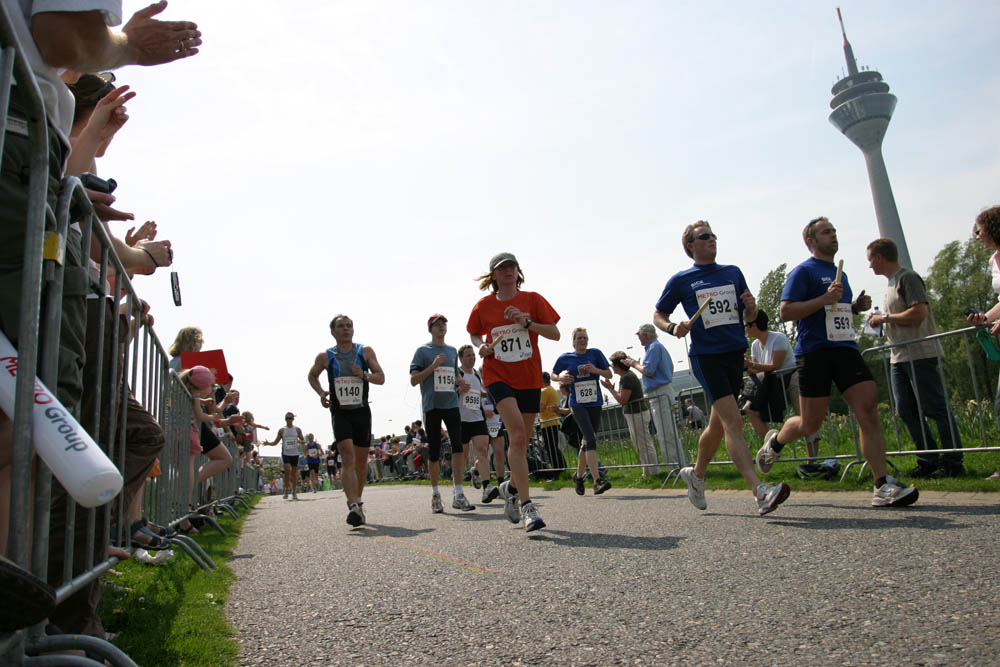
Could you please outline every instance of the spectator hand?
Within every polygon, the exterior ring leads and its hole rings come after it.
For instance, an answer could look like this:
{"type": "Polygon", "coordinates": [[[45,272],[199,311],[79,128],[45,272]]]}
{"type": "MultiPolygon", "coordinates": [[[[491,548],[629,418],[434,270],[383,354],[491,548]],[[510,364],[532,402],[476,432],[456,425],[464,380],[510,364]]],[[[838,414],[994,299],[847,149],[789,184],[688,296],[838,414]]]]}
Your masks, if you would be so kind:
{"type": "Polygon", "coordinates": [[[609,380],[605,378],[601,378],[601,385],[610,390],[614,390],[614,386],[613,383],[609,380]]]}
{"type": "Polygon", "coordinates": [[[154,240],[157,232],[155,221],[146,221],[133,236],[136,227],[131,228],[126,232],[125,239],[126,246],[135,247],[138,242],[144,240],[154,240]]]}
{"type": "Polygon", "coordinates": [[[168,266],[172,264],[173,257],[170,240],[158,241],[143,240],[138,242],[136,247],[146,253],[153,266],[136,269],[136,273],[147,274],[151,274],[158,268],[168,266]]]}
{"type": "Polygon", "coordinates": [[[884,323],[885,319],[882,313],[878,312],[873,312],[867,317],[867,322],[870,327],[879,327],[884,323]]]}
{"type": "Polygon", "coordinates": [[[130,92],[128,85],[124,85],[112,91],[98,101],[86,126],[84,131],[92,134],[103,147],[107,144],[128,120],[125,104],[136,96],[136,92],[130,92]]]}
{"type": "Polygon", "coordinates": [[[150,308],[149,304],[144,300],[140,299],[141,305],[141,311],[139,319],[141,324],[145,324],[152,328],[154,323],[154,319],[152,315],[149,314],[150,308]]]}
{"type": "Polygon", "coordinates": [[[198,46],[202,44],[201,35],[195,23],[184,21],[163,21],[152,18],[167,7],[167,0],[162,0],[135,13],[121,31],[127,38],[131,61],[138,65],[149,66],[161,64],[198,54],[198,46]]]}
{"type": "Polygon", "coordinates": [[[130,220],[134,220],[134,215],[130,213],[119,211],[110,206],[117,200],[113,195],[92,190],[85,189],[99,219],[105,222],[115,220],[119,221],[130,220]]]}

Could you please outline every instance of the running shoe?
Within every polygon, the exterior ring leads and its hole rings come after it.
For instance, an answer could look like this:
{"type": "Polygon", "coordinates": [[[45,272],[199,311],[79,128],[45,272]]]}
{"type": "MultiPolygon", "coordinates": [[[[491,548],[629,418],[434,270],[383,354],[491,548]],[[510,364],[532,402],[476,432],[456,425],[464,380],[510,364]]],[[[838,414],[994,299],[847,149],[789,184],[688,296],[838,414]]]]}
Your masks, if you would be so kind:
{"type": "Polygon", "coordinates": [[[696,477],[693,467],[689,466],[680,470],[679,476],[684,481],[688,488],[688,497],[691,503],[697,508],[701,510],[707,509],[707,502],[705,498],[705,493],[706,483],[705,479],[700,479],[696,477]]]}
{"type": "Polygon", "coordinates": [[[790,493],[790,488],[784,481],[776,485],[771,485],[762,483],[758,486],[756,495],[757,499],[759,515],[765,515],[775,510],[780,504],[786,500],[790,493]]]}
{"type": "Polygon", "coordinates": [[[473,467],[471,474],[471,481],[475,489],[480,489],[482,485],[480,474],[478,468],[473,467]]]}
{"type": "Polygon", "coordinates": [[[453,499],[452,507],[459,510],[464,511],[470,511],[475,509],[475,506],[470,503],[464,495],[456,495],[453,499]]]}
{"type": "Polygon", "coordinates": [[[490,503],[500,495],[500,492],[498,486],[487,484],[483,488],[483,492],[481,502],[485,504],[490,503]]]}
{"type": "Polygon", "coordinates": [[[577,495],[583,496],[585,493],[584,478],[574,474],[573,478],[575,485],[575,491],[577,495]]]}
{"type": "Polygon", "coordinates": [[[295,501],[299,500],[298,499],[298,497],[296,493],[294,491],[292,494],[292,499],[295,501]]]}
{"type": "Polygon", "coordinates": [[[606,479],[602,479],[594,484],[594,495],[599,495],[612,488],[612,484],[606,479]]]}
{"type": "Polygon", "coordinates": [[[756,466],[760,474],[767,474],[780,456],[779,452],[774,451],[773,444],[776,440],[779,431],[775,429],[770,429],[765,436],[763,445],[756,454],[755,458],[756,466]]]}
{"type": "Polygon", "coordinates": [[[888,506],[897,507],[909,506],[918,500],[919,492],[916,487],[908,487],[904,486],[897,480],[891,476],[887,476],[886,481],[882,486],[875,489],[871,505],[874,507],[884,507],[888,506]]]}
{"type": "Polygon", "coordinates": [[[545,527],[545,522],[541,519],[533,502],[528,501],[521,506],[521,517],[524,522],[524,528],[526,532],[531,532],[545,527]]]}
{"type": "Polygon", "coordinates": [[[283,499],[287,500],[288,498],[288,493],[287,491],[283,493],[283,499]]]}
{"type": "Polygon", "coordinates": [[[349,507],[349,511],[346,520],[347,523],[353,527],[359,527],[365,523],[365,519],[362,511],[358,503],[352,503],[349,507]]]}
{"type": "Polygon", "coordinates": [[[436,494],[432,495],[431,504],[432,513],[443,513],[443,504],[440,495],[436,494]]]}
{"type": "Polygon", "coordinates": [[[521,518],[521,514],[519,510],[519,500],[517,494],[509,492],[510,480],[505,480],[499,487],[499,495],[504,499],[505,503],[504,512],[506,517],[512,523],[516,524],[520,522],[521,518]]]}

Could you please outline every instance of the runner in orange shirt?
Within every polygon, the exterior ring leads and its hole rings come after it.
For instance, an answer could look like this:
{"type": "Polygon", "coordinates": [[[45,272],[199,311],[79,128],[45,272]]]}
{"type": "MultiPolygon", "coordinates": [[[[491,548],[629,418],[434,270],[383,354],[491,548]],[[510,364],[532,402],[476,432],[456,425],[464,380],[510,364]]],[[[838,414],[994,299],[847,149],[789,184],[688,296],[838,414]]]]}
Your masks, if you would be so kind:
{"type": "Polygon", "coordinates": [[[511,479],[500,484],[500,492],[505,501],[505,515],[513,523],[523,522],[527,533],[546,526],[529,497],[529,471],[526,455],[529,435],[539,409],[542,383],[542,367],[537,345],[538,335],[556,341],[561,337],[557,325],[560,316],[540,294],[519,290],[525,278],[514,255],[504,252],[491,258],[489,272],[479,277],[481,290],[492,289],[492,293],[480,299],[473,308],[467,326],[473,344],[478,346],[483,362],[483,381],[505,424],[509,437],[508,464],[511,471],[511,479]]]}

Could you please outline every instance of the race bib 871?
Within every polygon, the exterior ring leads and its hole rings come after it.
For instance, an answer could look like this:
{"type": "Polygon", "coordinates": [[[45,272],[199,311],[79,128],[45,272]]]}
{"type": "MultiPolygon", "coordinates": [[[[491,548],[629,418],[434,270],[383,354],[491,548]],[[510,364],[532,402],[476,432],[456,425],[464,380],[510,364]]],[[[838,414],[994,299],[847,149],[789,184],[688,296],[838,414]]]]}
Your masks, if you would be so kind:
{"type": "Polygon", "coordinates": [[[506,362],[518,362],[531,358],[533,353],[529,332],[523,327],[515,323],[493,328],[491,332],[492,340],[503,337],[493,348],[495,359],[506,362]]]}

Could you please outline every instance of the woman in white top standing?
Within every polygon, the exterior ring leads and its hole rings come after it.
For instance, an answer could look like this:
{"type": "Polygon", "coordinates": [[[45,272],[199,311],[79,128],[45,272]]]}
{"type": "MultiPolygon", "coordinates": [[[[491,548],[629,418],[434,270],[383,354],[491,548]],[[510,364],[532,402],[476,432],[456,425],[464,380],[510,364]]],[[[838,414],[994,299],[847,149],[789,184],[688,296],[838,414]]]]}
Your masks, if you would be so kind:
{"type": "MultiPolygon", "coordinates": [[[[793,372],[796,367],[796,360],[790,343],[785,333],[768,330],[769,317],[765,310],[759,308],[756,319],[745,324],[748,337],[752,338],[751,351],[751,359],[747,364],[747,372],[756,374],[760,380],[764,380],[764,372],[781,372],[780,377],[784,385],[786,406],[798,406],[800,398],[797,372],[793,372]]],[[[749,421],[758,435],[762,440],[767,432],[767,424],[762,418],[760,413],[748,407],[746,411],[749,421]]],[[[818,456],[818,442],[820,437],[818,432],[805,437],[808,456],[812,460],[818,456]]]]}
{"type": "MultiPolygon", "coordinates": [[[[982,211],[975,220],[974,234],[985,247],[995,251],[989,261],[992,278],[992,286],[995,292],[1000,296],[1000,206],[995,206],[982,211]]],[[[994,335],[1000,332],[1000,300],[985,313],[974,313],[967,316],[969,323],[978,326],[993,323],[990,332],[994,335]]],[[[1000,423],[1000,383],[998,383],[997,395],[995,401],[995,412],[1000,423]]],[[[987,480],[1000,480],[1000,466],[987,480]]]]}

